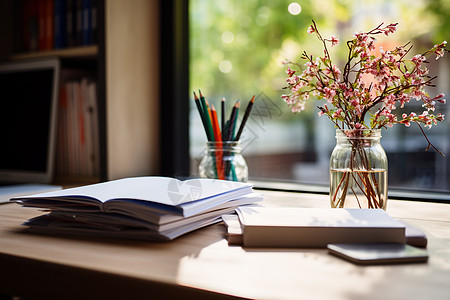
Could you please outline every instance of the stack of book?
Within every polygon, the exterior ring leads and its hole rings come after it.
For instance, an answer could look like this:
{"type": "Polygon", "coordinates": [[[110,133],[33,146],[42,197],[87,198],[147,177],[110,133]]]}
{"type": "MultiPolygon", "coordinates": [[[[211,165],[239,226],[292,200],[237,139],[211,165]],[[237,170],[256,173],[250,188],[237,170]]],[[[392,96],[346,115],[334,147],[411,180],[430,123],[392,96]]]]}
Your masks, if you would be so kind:
{"type": "Polygon", "coordinates": [[[14,1],[15,24],[15,51],[41,51],[74,47],[92,45],[97,43],[97,8],[98,4],[96,0],[22,0],[20,1],[14,1]]]}
{"type": "Polygon", "coordinates": [[[232,212],[238,207],[252,204],[263,199],[261,195],[253,193],[252,184],[211,179],[193,179],[182,181],[173,178],[161,177],[133,177],[74,188],[10,199],[25,207],[33,207],[47,210],[46,214],[32,218],[24,223],[32,232],[52,234],[69,234],[102,237],[111,237],[163,241],[171,240],[191,231],[222,221],[221,215],[232,212]]]}
{"type": "Polygon", "coordinates": [[[251,206],[253,207],[241,207],[236,210],[237,214],[224,215],[223,220],[227,230],[229,244],[238,245],[243,245],[247,247],[289,247],[312,248],[324,248],[330,244],[343,243],[347,244],[352,243],[358,244],[377,243],[394,243],[407,244],[419,247],[426,247],[427,243],[426,235],[418,229],[406,223],[392,218],[382,209],[353,209],[319,208],[275,207],[251,206]]]}

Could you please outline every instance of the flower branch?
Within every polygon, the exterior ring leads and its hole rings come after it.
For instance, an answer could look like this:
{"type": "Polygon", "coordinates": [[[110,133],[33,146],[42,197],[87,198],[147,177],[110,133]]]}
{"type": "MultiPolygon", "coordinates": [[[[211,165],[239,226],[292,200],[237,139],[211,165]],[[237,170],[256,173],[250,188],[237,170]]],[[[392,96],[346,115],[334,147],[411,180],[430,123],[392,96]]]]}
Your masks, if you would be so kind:
{"type": "Polygon", "coordinates": [[[398,24],[394,23],[387,25],[381,24],[367,32],[357,33],[346,44],[348,51],[347,58],[342,71],[332,62],[329,48],[338,45],[339,39],[335,36],[324,38],[313,21],[307,32],[315,35],[323,45],[323,57],[315,57],[303,51],[301,57],[303,64],[287,61],[287,89],[291,92],[281,97],[294,112],[300,112],[305,109],[307,102],[311,99],[324,100],[326,103],[318,107],[320,115],[326,115],[332,122],[341,134],[348,138],[346,146],[350,150],[344,167],[331,168],[331,180],[330,198],[333,207],[344,207],[347,197],[352,197],[359,207],[376,208],[385,208],[387,198],[386,169],[378,169],[373,160],[378,160],[372,153],[376,147],[372,148],[372,141],[377,134],[372,130],[391,127],[395,124],[402,124],[409,127],[412,122],[418,125],[428,143],[427,150],[432,148],[442,155],[430,142],[421,125],[430,128],[438,122],[444,120],[444,115],[434,113],[436,103],[445,103],[444,94],[440,94],[434,97],[429,96],[425,88],[434,86],[433,82],[437,77],[430,77],[426,66],[428,56],[434,53],[438,60],[446,51],[446,42],[433,46],[430,50],[407,59],[413,47],[409,42],[390,51],[381,50],[378,56],[374,55],[375,45],[375,37],[380,34],[389,35],[395,32],[398,24]],[[422,102],[423,111],[419,114],[414,112],[399,114],[395,111],[399,108],[403,109],[413,99],[422,102]]]}
{"type": "Polygon", "coordinates": [[[395,32],[398,24],[394,23],[385,26],[383,23],[368,32],[356,33],[351,40],[346,42],[348,50],[347,60],[342,71],[332,61],[328,47],[337,45],[340,41],[335,35],[325,39],[320,33],[316,24],[313,20],[311,25],[308,29],[308,33],[315,34],[323,46],[324,56],[316,58],[304,51],[301,56],[301,60],[307,60],[304,64],[288,62],[286,88],[292,93],[281,96],[293,112],[299,112],[305,109],[306,102],[311,98],[324,99],[333,107],[321,106],[318,114],[328,116],[336,126],[342,123],[338,128],[359,129],[374,129],[391,127],[395,124],[403,124],[409,126],[410,122],[422,123],[428,128],[445,118],[442,114],[434,115],[436,102],[445,103],[443,96],[432,98],[426,93],[425,88],[434,86],[433,81],[436,77],[428,77],[429,70],[424,67],[427,62],[426,57],[434,53],[437,60],[447,52],[446,42],[436,45],[422,54],[416,55],[410,59],[405,59],[411,51],[413,45],[409,42],[390,51],[382,51],[378,57],[372,54],[375,49],[375,36],[380,34],[389,35],[395,32]],[[394,112],[398,107],[403,108],[412,98],[422,102],[425,110],[418,117],[398,118],[394,112]],[[365,118],[370,111],[370,121],[367,124],[365,118]]]}

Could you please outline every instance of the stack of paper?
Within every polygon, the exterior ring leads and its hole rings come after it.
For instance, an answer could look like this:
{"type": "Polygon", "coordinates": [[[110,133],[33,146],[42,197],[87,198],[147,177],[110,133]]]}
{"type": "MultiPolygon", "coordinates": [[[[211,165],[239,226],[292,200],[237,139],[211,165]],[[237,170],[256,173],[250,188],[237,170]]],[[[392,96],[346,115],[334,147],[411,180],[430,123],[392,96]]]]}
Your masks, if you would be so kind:
{"type": "Polygon", "coordinates": [[[229,217],[223,217],[228,230],[230,243],[241,243],[249,247],[296,247],[323,248],[332,243],[406,243],[405,224],[390,217],[383,209],[335,209],[284,207],[239,207],[237,211],[240,223],[241,231],[237,228],[236,221],[229,217]]]}
{"type": "Polygon", "coordinates": [[[41,208],[49,211],[48,213],[28,220],[24,224],[35,232],[55,234],[69,234],[114,237],[151,240],[171,240],[181,235],[205,226],[221,221],[221,215],[234,211],[237,207],[254,203],[262,199],[262,196],[254,193],[251,184],[212,179],[193,179],[182,181],[173,178],[161,177],[134,177],[75,188],[10,199],[23,206],[41,208]]]}

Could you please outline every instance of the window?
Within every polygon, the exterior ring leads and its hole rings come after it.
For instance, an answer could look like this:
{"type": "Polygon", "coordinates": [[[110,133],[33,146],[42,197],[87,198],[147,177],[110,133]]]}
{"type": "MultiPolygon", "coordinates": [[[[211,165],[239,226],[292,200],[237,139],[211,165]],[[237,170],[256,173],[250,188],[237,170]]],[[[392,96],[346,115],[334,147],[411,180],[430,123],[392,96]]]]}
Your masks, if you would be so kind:
{"type": "MultiPolygon", "coordinates": [[[[398,31],[388,38],[391,44],[383,43],[385,49],[411,41],[414,46],[411,54],[421,53],[450,35],[450,0],[426,0],[418,1],[396,0],[305,0],[301,1],[233,0],[216,1],[202,0],[190,0],[189,9],[190,42],[189,68],[190,92],[200,90],[208,100],[218,107],[221,97],[227,98],[227,111],[238,98],[244,106],[252,96],[256,95],[255,107],[242,136],[243,152],[248,164],[250,178],[254,180],[297,182],[308,184],[328,185],[328,167],[330,154],[335,144],[333,124],[325,117],[318,117],[316,105],[310,102],[307,110],[298,114],[291,113],[281,98],[285,84],[285,68],[280,63],[286,58],[296,61],[303,50],[310,52],[321,51],[320,41],[305,32],[314,18],[323,35],[337,34],[341,39],[340,48],[332,54],[334,60],[345,61],[345,41],[351,38],[353,32],[373,29],[382,22],[388,23],[399,22],[398,31]]],[[[426,152],[427,142],[417,126],[408,128],[398,125],[382,131],[382,144],[387,153],[389,161],[389,189],[418,190],[440,192],[450,192],[450,104],[438,105],[437,110],[449,117],[430,130],[425,130],[428,138],[447,157],[443,157],[431,149],[426,152]]],[[[200,118],[194,104],[190,105],[190,143],[191,173],[196,174],[199,161],[205,148],[206,139],[200,118]]],[[[450,57],[447,53],[441,61],[429,63],[430,73],[439,77],[435,80],[437,86],[428,92],[438,95],[441,91],[450,96],[450,80],[449,67],[450,57]]]]}

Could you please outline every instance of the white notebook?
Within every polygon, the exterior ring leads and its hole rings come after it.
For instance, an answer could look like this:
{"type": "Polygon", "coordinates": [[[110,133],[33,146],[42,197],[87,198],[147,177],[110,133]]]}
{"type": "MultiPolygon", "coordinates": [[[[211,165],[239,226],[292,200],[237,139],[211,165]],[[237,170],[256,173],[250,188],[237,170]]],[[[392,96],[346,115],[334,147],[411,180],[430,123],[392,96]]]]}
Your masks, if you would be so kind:
{"type": "Polygon", "coordinates": [[[237,210],[242,227],[243,239],[244,246],[257,247],[296,247],[323,248],[332,243],[405,243],[405,225],[390,217],[383,209],[345,209],[331,208],[327,209],[317,208],[277,207],[242,207],[237,210]]]}

